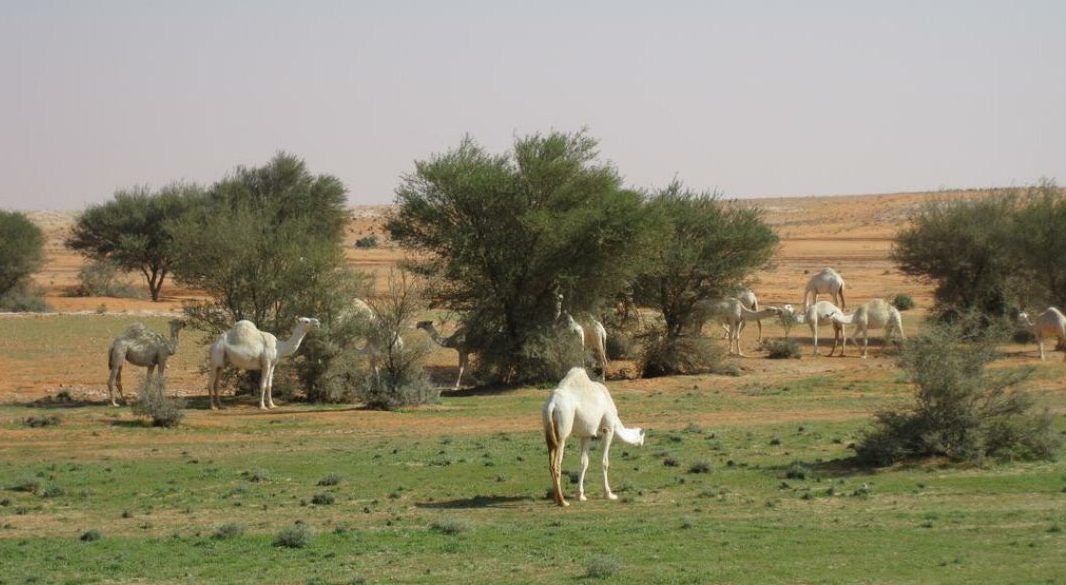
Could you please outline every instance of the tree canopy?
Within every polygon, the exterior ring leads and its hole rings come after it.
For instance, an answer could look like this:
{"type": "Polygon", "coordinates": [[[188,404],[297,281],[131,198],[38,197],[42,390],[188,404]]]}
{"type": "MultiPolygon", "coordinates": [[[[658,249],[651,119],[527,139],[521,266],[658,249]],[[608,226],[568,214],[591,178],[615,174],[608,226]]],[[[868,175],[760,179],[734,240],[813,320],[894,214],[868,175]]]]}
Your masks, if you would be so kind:
{"type": "Polygon", "coordinates": [[[189,210],[202,204],[202,190],[198,185],[178,182],[154,191],[144,186],[121,190],[115,193],[112,201],[87,208],[78,218],[66,242],[66,246],[96,260],[107,260],[126,270],[136,270],[143,274],[153,301],[158,301],[165,279],[173,269],[176,245],[173,236],[165,227],[167,223],[180,217],[189,210]]]}
{"type": "Polygon", "coordinates": [[[434,278],[430,296],[437,305],[466,314],[484,332],[485,346],[482,359],[498,356],[497,368],[504,379],[519,365],[513,361],[533,334],[556,319],[557,294],[563,293],[563,307],[572,312],[595,310],[605,299],[624,289],[642,265],[641,259],[651,240],[653,217],[643,213],[641,194],[625,188],[615,167],[597,160],[596,141],[584,133],[554,133],[516,138],[510,153],[491,154],[468,137],[452,150],[415,163],[415,172],[403,178],[396,195],[397,210],[387,225],[392,238],[416,252],[415,270],[434,278]]]}
{"type": "Polygon", "coordinates": [[[44,235],[40,228],[27,218],[23,213],[0,210],[0,298],[27,282],[30,276],[40,268],[44,259],[44,235]]]}

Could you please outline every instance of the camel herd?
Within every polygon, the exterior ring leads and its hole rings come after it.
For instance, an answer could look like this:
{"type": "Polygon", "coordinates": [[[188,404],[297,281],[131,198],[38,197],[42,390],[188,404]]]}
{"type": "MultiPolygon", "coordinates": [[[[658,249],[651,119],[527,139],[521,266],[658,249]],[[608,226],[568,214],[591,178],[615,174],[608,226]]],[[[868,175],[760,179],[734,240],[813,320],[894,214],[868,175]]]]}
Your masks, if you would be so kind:
{"type": "MultiPolygon", "coordinates": [[[[644,443],[644,430],[624,427],[608,389],[602,382],[606,372],[606,331],[601,322],[587,316],[581,324],[563,309],[560,296],[555,320],[586,349],[591,349],[601,373],[601,381],[592,380],[583,366],[571,369],[547,399],[541,411],[555,501],[560,506],[567,506],[560,480],[565,442],[571,435],[580,439],[581,451],[578,500],[585,501],[584,480],[588,466],[590,439],[603,437],[602,473],[605,498],[616,499],[608,484],[609,450],[614,435],[627,444],[638,446],[644,443]]],[[[845,314],[845,280],[833,268],[826,268],[811,277],[804,290],[803,309],[799,312],[791,305],[761,309],[754,293],[744,288],[733,298],[698,301],[696,308],[696,331],[701,330],[707,319],[716,319],[723,327],[729,342],[729,354],[742,355],[739,335],[748,321],[756,321],[762,338],[761,318],[779,317],[784,322],[806,323],[811,330],[814,356],[818,354],[818,326],[829,322],[834,330],[833,356],[839,344],[843,357],[847,338],[846,326],[854,326],[853,340],[863,339],[862,358],[866,357],[870,330],[884,329],[886,341],[896,336],[904,340],[900,311],[882,299],[874,299],[845,314]],[[818,294],[829,294],[836,303],[826,300],[818,301],[818,294]]],[[[260,409],[275,408],[272,398],[273,372],[280,359],[294,354],[307,334],[320,327],[319,319],[300,317],[289,338],[279,341],[273,334],[261,331],[250,321],[240,320],[211,343],[208,391],[212,410],[221,408],[218,385],[225,366],[260,371],[260,409]]],[[[164,375],[167,359],[175,353],[183,321],[171,320],[169,339],[147,329],[143,324],[135,323],[113,340],[108,352],[110,404],[117,406],[115,391],[124,400],[120,373],[125,362],[147,368],[148,377],[164,375]]],[[[1027,313],[1018,314],[1019,323],[1035,335],[1041,360],[1045,359],[1044,338],[1053,337],[1066,344],[1066,316],[1052,306],[1032,320],[1027,313]]],[[[459,388],[473,348],[463,327],[449,337],[442,336],[430,321],[420,321],[415,327],[426,331],[435,343],[459,352],[459,365],[455,388],[459,388]]],[[[356,299],[352,311],[378,325],[381,318],[363,301],[356,299]]],[[[362,352],[368,355],[376,373],[376,361],[384,351],[369,340],[362,352]]],[[[402,346],[403,340],[396,332],[389,341],[395,347],[402,346]]]]}

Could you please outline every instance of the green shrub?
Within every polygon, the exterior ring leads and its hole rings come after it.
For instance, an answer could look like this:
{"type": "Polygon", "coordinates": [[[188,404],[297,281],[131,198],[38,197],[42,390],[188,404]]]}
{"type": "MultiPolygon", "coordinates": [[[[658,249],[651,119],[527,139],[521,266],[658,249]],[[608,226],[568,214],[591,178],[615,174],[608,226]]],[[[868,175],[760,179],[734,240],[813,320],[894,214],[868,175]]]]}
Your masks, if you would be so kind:
{"type": "Polygon", "coordinates": [[[336,499],[333,493],[326,492],[314,494],[311,501],[313,505],[331,505],[335,503],[336,499]]]}
{"type": "Polygon", "coordinates": [[[797,461],[793,461],[785,471],[785,478],[789,479],[804,480],[808,478],[811,474],[810,468],[806,465],[797,461]]]}
{"type": "Polygon", "coordinates": [[[102,539],[102,534],[99,530],[94,528],[95,529],[90,529],[82,533],[79,539],[84,542],[93,542],[102,539]]]}
{"type": "Polygon", "coordinates": [[[430,528],[434,531],[449,535],[455,535],[460,533],[469,531],[471,527],[470,523],[464,520],[452,518],[435,521],[431,524],[430,528]]]}
{"type": "Polygon", "coordinates": [[[873,429],[867,432],[856,448],[859,460],[870,465],[886,465],[902,460],[941,455],[955,461],[980,461],[988,457],[1010,459],[1052,458],[1061,440],[1053,430],[1053,419],[1048,411],[1034,413],[1034,401],[1030,395],[1016,388],[1031,375],[1032,369],[986,371],[986,365],[998,355],[997,347],[1005,335],[1000,328],[989,326],[980,333],[972,333],[978,328],[962,320],[952,324],[938,323],[907,342],[899,360],[915,388],[916,404],[910,409],[877,412],[873,429]]]}
{"type": "Polygon", "coordinates": [[[710,473],[712,469],[711,463],[707,460],[700,460],[691,464],[689,468],[688,472],[694,474],[706,473],[710,473]]]}
{"type": "Polygon", "coordinates": [[[375,248],[379,246],[379,241],[376,235],[372,235],[363,237],[356,240],[354,246],[357,248],[366,249],[375,248]]]}
{"type": "Polygon", "coordinates": [[[913,298],[909,295],[900,293],[895,296],[892,302],[893,306],[900,311],[908,311],[916,306],[913,298]]]}
{"type": "Polygon", "coordinates": [[[800,359],[802,351],[797,341],[790,339],[764,339],[760,345],[760,349],[768,352],[768,359],[800,359]]]}
{"type": "Polygon", "coordinates": [[[77,277],[79,283],[70,290],[71,296],[88,297],[146,298],[146,294],[127,281],[123,271],[112,262],[105,260],[95,260],[84,265],[79,269],[77,277]]]}
{"type": "Polygon", "coordinates": [[[721,346],[708,339],[700,337],[670,337],[656,334],[649,337],[645,344],[641,362],[642,377],[655,377],[675,375],[688,375],[714,372],[722,367],[725,352],[721,346]]]}
{"type": "Polygon", "coordinates": [[[597,555],[589,559],[586,563],[586,567],[585,578],[605,578],[610,577],[616,574],[621,570],[622,566],[621,562],[615,557],[606,555],[597,555]]]}
{"type": "Polygon", "coordinates": [[[13,491],[24,492],[36,494],[41,490],[41,483],[39,479],[32,477],[23,477],[9,488],[13,491]]]}
{"type": "Polygon", "coordinates": [[[239,537],[243,535],[245,531],[244,525],[231,522],[219,526],[212,534],[212,538],[216,540],[226,540],[239,537]]]}
{"type": "Polygon", "coordinates": [[[44,299],[44,290],[27,281],[18,283],[0,295],[0,311],[11,312],[47,312],[51,309],[44,299]]]}
{"type": "Polygon", "coordinates": [[[37,428],[56,425],[60,424],[61,420],[58,416],[54,415],[49,416],[45,415],[40,416],[31,416],[24,419],[23,424],[32,428],[37,428]]]}
{"type": "Polygon", "coordinates": [[[277,534],[273,543],[275,546],[289,548],[303,548],[309,545],[314,535],[311,527],[299,521],[291,527],[285,528],[277,534]]]}
{"type": "Polygon", "coordinates": [[[340,484],[343,479],[343,477],[335,473],[330,473],[319,480],[317,483],[318,486],[334,486],[340,484]]]}
{"type": "Polygon", "coordinates": [[[166,386],[164,381],[154,375],[147,378],[139,388],[137,400],[130,406],[134,415],[150,417],[153,426],[170,428],[178,425],[184,416],[183,407],[183,401],[179,399],[171,399],[166,396],[166,386]]]}

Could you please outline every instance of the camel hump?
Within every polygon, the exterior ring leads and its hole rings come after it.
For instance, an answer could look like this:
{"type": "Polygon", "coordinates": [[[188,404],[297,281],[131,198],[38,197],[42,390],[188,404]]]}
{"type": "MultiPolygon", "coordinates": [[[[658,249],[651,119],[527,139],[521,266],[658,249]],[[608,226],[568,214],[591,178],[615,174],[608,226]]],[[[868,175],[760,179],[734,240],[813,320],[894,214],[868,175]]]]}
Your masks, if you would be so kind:
{"type": "Polygon", "coordinates": [[[129,325],[126,329],[123,334],[124,337],[136,337],[141,336],[145,334],[147,330],[146,326],[142,322],[137,322],[129,325]]]}
{"type": "Polygon", "coordinates": [[[258,329],[251,321],[245,320],[240,320],[226,333],[226,341],[228,345],[246,345],[252,343],[261,342],[262,337],[258,329]]]}

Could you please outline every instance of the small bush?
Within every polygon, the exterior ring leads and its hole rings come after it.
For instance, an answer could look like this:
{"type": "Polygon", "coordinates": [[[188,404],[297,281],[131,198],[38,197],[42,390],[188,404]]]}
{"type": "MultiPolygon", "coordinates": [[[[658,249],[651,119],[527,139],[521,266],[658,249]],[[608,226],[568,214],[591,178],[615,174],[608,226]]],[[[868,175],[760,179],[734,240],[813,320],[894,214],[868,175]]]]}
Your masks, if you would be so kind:
{"type": "Polygon", "coordinates": [[[722,347],[708,339],[700,337],[670,337],[659,335],[653,335],[646,342],[641,360],[641,369],[643,377],[657,377],[675,375],[688,375],[714,372],[721,367],[725,354],[722,347]]]}
{"type": "Polygon", "coordinates": [[[114,264],[106,260],[97,260],[83,266],[78,270],[78,284],[73,287],[70,292],[71,296],[88,297],[144,298],[146,295],[126,280],[123,272],[114,264]]]}
{"type": "Polygon", "coordinates": [[[902,460],[940,455],[956,461],[980,461],[988,457],[1008,459],[1052,458],[1061,441],[1053,427],[1053,420],[1049,411],[1034,413],[1034,399],[1016,387],[1031,375],[1032,370],[1002,370],[986,371],[986,365],[998,355],[997,347],[1006,335],[998,327],[990,326],[976,334],[977,328],[961,319],[954,323],[940,323],[927,328],[923,334],[907,342],[900,358],[901,364],[915,388],[916,404],[909,410],[878,412],[874,428],[867,432],[856,448],[858,460],[871,465],[886,465],[902,460]]]}
{"type": "Polygon", "coordinates": [[[241,475],[245,477],[249,481],[257,483],[266,482],[270,480],[270,475],[267,470],[260,468],[255,468],[257,469],[243,471],[241,475]]]}
{"type": "Polygon", "coordinates": [[[137,399],[130,405],[134,415],[150,417],[153,426],[170,428],[178,425],[184,416],[183,407],[183,400],[167,398],[165,382],[157,377],[151,376],[139,387],[137,399]]]}
{"type": "MultiPolygon", "coordinates": [[[[530,382],[545,381],[557,381],[563,378],[571,368],[585,364],[585,357],[580,340],[569,331],[554,327],[547,327],[529,337],[519,352],[518,368],[520,369],[519,379],[530,382]]],[[[494,356],[486,356],[485,361],[490,363],[498,361],[494,356]]]]}
{"type": "Polygon", "coordinates": [[[99,530],[94,528],[95,529],[90,529],[84,532],[80,535],[79,539],[84,542],[92,542],[100,540],[102,538],[102,534],[99,530]]]}
{"type": "Polygon", "coordinates": [[[706,460],[700,460],[691,464],[689,468],[688,472],[694,474],[706,473],[710,473],[712,469],[711,463],[706,460]]]}
{"type": "Polygon", "coordinates": [[[9,488],[13,491],[24,492],[36,494],[41,490],[41,483],[37,478],[27,477],[19,480],[9,488]]]}
{"type": "Polygon", "coordinates": [[[900,293],[895,296],[892,302],[893,306],[900,311],[904,311],[909,310],[915,307],[915,303],[912,297],[909,295],[900,293]]]}
{"type": "Polygon", "coordinates": [[[794,460],[785,471],[785,475],[786,479],[804,480],[808,478],[811,474],[810,468],[804,464],[794,460]]]}
{"type": "Polygon", "coordinates": [[[294,525],[284,529],[277,534],[273,543],[275,546],[289,548],[303,548],[309,545],[313,537],[313,531],[311,527],[301,522],[298,522],[294,525]]]}
{"type": "Polygon", "coordinates": [[[239,537],[243,535],[245,531],[244,525],[230,522],[220,526],[213,532],[211,537],[216,540],[226,540],[239,537]]]}
{"type": "Polygon", "coordinates": [[[343,479],[342,476],[335,473],[330,473],[319,480],[317,483],[318,486],[334,486],[340,484],[343,479]]]}
{"type": "Polygon", "coordinates": [[[768,359],[799,359],[801,355],[801,350],[798,342],[791,339],[766,339],[761,344],[760,349],[768,352],[768,359]]]}
{"type": "Polygon", "coordinates": [[[430,527],[434,531],[449,535],[454,535],[471,530],[471,525],[467,521],[460,519],[444,519],[432,523],[430,527]]]}
{"type": "Polygon", "coordinates": [[[24,419],[23,424],[32,428],[37,428],[56,425],[60,424],[61,421],[59,417],[55,415],[49,416],[31,416],[24,419]]]}
{"type": "Polygon", "coordinates": [[[9,312],[47,312],[51,309],[44,299],[44,290],[27,282],[20,282],[0,296],[0,311],[9,312]]]}
{"type": "Polygon", "coordinates": [[[621,562],[615,557],[604,555],[598,555],[589,559],[586,563],[586,567],[585,578],[605,578],[610,577],[616,574],[621,570],[622,566],[621,562]]]}
{"type": "Polygon", "coordinates": [[[41,496],[47,498],[54,498],[63,496],[65,492],[61,486],[55,485],[49,485],[41,494],[41,496]]]}
{"type": "Polygon", "coordinates": [[[372,235],[374,234],[357,239],[354,245],[357,248],[366,249],[375,248],[379,246],[379,241],[376,235],[372,235]]]}
{"type": "Polygon", "coordinates": [[[315,505],[330,505],[334,504],[336,500],[334,494],[327,492],[313,494],[311,502],[315,505]]]}

